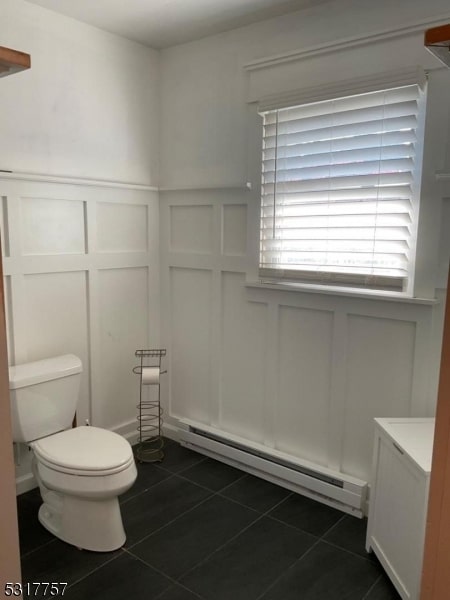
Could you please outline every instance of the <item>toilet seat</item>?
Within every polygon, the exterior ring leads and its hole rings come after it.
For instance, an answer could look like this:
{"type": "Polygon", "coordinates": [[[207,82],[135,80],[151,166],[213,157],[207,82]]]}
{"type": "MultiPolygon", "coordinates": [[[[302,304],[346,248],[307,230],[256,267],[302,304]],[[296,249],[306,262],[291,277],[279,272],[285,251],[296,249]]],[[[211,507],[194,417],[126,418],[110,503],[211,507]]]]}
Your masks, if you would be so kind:
{"type": "Polygon", "coordinates": [[[112,475],[128,469],[134,462],[134,456],[129,442],[119,435],[110,431],[90,426],[81,426],[34,441],[31,445],[38,462],[55,471],[72,475],[97,477],[112,475]]]}

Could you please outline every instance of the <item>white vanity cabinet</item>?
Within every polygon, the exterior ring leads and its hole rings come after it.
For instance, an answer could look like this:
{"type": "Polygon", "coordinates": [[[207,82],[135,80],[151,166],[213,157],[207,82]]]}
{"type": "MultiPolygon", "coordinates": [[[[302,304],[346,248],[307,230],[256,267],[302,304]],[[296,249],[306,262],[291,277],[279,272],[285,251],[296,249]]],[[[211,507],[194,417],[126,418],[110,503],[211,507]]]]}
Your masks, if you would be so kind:
{"type": "Polygon", "coordinates": [[[434,431],[434,419],[404,418],[375,418],[375,436],[366,549],[374,552],[402,598],[406,600],[419,600],[429,485],[431,466],[434,431]]]}

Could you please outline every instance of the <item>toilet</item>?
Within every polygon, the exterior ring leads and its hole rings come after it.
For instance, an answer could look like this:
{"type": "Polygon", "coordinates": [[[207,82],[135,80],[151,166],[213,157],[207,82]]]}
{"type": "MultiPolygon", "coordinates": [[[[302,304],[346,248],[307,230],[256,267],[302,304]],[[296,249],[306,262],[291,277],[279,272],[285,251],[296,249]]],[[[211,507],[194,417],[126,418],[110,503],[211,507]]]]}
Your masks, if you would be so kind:
{"type": "Polygon", "coordinates": [[[38,518],[42,525],[58,538],[81,549],[103,552],[116,550],[124,544],[126,538],[117,497],[128,490],[136,480],[137,472],[132,449],[128,441],[116,433],[93,426],[81,426],[72,428],[79,392],[82,369],[81,360],[73,354],[55,357],[10,367],[9,373],[13,436],[13,441],[27,444],[33,451],[32,469],[39,486],[43,502],[39,510],[38,518]]]}

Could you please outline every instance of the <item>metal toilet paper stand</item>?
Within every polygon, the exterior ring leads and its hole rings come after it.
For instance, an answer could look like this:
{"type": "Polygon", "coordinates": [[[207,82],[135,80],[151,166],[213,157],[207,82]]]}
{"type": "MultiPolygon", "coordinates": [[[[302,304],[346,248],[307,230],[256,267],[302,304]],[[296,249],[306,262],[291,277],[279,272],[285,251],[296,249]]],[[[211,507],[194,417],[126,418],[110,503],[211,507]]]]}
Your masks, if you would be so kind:
{"type": "Polygon", "coordinates": [[[168,371],[161,371],[161,358],[166,355],[166,349],[142,349],[135,352],[135,356],[140,358],[140,364],[133,368],[133,373],[140,375],[140,382],[139,403],[137,407],[139,411],[137,416],[138,424],[139,440],[136,452],[136,457],[139,462],[161,462],[164,457],[164,440],[162,434],[162,410],[160,402],[160,376],[168,371]],[[144,392],[143,386],[157,387],[157,394],[151,389],[144,392]]]}

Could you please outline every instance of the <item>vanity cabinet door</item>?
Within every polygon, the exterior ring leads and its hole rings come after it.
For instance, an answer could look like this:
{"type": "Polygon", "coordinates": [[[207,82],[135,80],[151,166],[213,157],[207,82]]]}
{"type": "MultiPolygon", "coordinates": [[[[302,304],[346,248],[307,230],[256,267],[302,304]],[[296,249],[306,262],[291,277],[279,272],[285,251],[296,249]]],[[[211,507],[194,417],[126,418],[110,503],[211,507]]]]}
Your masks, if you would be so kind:
{"type": "Polygon", "coordinates": [[[374,476],[372,481],[367,540],[367,550],[374,551],[402,598],[410,600],[419,600],[419,595],[424,539],[429,477],[393,439],[388,436],[377,426],[374,453],[374,476]]]}

